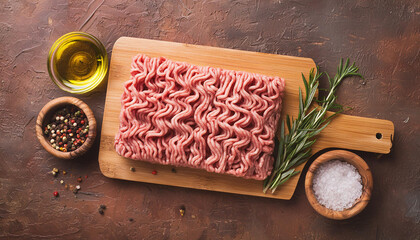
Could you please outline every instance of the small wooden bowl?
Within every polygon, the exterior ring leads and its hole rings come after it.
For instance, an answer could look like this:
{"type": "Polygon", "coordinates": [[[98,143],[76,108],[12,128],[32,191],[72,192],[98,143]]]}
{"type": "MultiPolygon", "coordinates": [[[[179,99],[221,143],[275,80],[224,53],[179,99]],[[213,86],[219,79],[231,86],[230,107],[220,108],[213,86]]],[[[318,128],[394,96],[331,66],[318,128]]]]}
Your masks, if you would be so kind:
{"type": "Polygon", "coordinates": [[[373,186],[373,181],[371,172],[368,166],[364,160],[357,155],[351,152],[343,150],[334,150],[325,153],[319,156],[310,166],[306,175],[305,184],[305,190],[307,198],[312,207],[320,214],[328,218],[337,220],[341,220],[350,218],[356,215],[362,211],[366,206],[369,202],[373,186]],[[353,165],[358,171],[362,179],[363,189],[361,197],[357,200],[353,206],[349,208],[342,211],[335,211],[327,208],[319,203],[316,198],[314,192],[312,188],[313,182],[313,178],[314,174],[319,167],[323,164],[332,160],[338,160],[346,162],[353,165]]]}
{"type": "Polygon", "coordinates": [[[49,102],[43,107],[38,116],[36,123],[36,135],[44,149],[53,155],[59,158],[66,159],[72,159],[80,156],[87,152],[91,146],[92,146],[96,136],[96,121],[93,113],[91,109],[84,102],[79,99],[72,97],[62,97],[53,100],[49,102]],[[73,105],[81,109],[85,114],[88,120],[89,126],[88,136],[84,143],[80,147],[73,151],[65,152],[59,151],[52,147],[44,135],[43,130],[47,124],[46,120],[51,118],[52,115],[60,108],[67,105],[73,105]]]}

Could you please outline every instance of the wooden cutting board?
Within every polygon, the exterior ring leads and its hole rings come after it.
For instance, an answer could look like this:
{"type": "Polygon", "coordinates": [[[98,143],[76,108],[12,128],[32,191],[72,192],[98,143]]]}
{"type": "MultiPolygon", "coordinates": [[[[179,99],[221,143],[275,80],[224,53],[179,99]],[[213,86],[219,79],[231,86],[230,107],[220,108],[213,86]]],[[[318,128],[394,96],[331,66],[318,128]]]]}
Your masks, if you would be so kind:
{"type": "MultiPolygon", "coordinates": [[[[99,154],[99,164],[102,172],[106,177],[135,181],[175,186],[240,194],[282,199],[290,199],[294,193],[300,174],[292,178],[282,186],[273,194],[262,192],[262,181],[248,180],[228,175],[209,173],[203,170],[177,167],[176,172],[172,171],[173,167],[169,166],[156,165],[124,158],[118,155],[113,147],[114,137],[118,130],[120,109],[120,98],[123,92],[123,83],[130,78],[130,69],[132,58],[140,53],[153,57],[163,56],[171,60],[182,61],[197,65],[217,67],[232,70],[239,70],[258,73],[271,76],[279,76],[285,78],[286,84],[282,115],[290,114],[296,117],[298,110],[298,87],[304,88],[301,76],[301,72],[307,76],[311,68],[316,67],[313,59],[211,47],[162,41],[123,37],[117,40],[113,48],[103,120],[99,154]],[[158,171],[157,175],[150,174],[154,170],[158,171]],[[135,168],[134,172],[130,170],[131,166],[135,168]]],[[[344,115],[340,115],[322,132],[313,148],[313,154],[322,149],[333,147],[381,153],[389,153],[392,144],[391,139],[395,129],[391,121],[344,115]]],[[[297,168],[302,169],[304,164],[297,168]]]]}

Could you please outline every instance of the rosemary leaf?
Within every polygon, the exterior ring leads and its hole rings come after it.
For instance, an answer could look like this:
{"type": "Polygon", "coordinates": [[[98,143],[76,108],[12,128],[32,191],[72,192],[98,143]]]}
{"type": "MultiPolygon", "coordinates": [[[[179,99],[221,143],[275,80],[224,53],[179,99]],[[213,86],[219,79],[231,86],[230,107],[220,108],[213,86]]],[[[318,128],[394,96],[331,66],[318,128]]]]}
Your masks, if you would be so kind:
{"type": "Polygon", "coordinates": [[[276,151],[277,155],[273,164],[273,169],[271,175],[264,180],[263,193],[270,189],[273,194],[278,187],[300,172],[295,169],[295,168],[309,159],[311,155],[311,147],[316,141],[316,137],[330,122],[334,116],[344,111],[344,107],[336,103],[336,91],[341,81],[347,77],[356,76],[363,78],[358,72],[359,68],[353,63],[351,66],[348,58],[344,64],[342,58],[333,79],[326,72],[325,74],[329,84],[328,90],[326,90],[327,94],[323,99],[314,99],[317,90],[319,85],[319,79],[323,73],[320,73],[318,68],[310,70],[308,79],[302,74],[302,78],[305,88],[305,97],[304,99],[302,91],[299,87],[299,109],[298,118],[294,119],[288,115],[281,123],[280,139],[275,139],[276,151]],[[334,114],[326,116],[329,110],[337,110],[334,114]],[[317,102],[321,106],[317,107],[313,107],[313,102],[317,102]],[[284,133],[287,126],[288,134],[284,133]]]}

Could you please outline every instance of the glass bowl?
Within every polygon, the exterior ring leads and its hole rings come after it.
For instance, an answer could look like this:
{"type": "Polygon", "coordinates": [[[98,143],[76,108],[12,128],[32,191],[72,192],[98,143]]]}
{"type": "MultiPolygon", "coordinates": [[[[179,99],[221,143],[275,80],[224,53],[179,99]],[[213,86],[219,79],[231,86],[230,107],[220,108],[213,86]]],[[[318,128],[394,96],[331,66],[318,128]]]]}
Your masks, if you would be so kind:
{"type": "Polygon", "coordinates": [[[88,33],[78,32],[71,32],[62,36],[54,43],[49,52],[47,65],[49,74],[52,80],[58,87],[67,92],[79,94],[89,92],[99,85],[105,78],[108,70],[108,58],[107,53],[102,43],[96,38],[88,33]]]}

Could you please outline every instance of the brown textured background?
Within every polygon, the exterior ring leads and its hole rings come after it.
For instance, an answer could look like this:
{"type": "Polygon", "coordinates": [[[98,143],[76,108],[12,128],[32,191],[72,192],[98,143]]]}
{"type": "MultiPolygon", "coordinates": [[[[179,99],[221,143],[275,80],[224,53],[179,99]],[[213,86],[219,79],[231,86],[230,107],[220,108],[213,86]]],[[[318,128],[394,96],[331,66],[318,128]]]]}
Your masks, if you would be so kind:
{"type": "MultiPolygon", "coordinates": [[[[60,239],[337,239],[420,239],[420,29],[420,1],[389,0],[327,1],[184,1],[66,1],[60,0],[26,1],[0,0],[0,239],[55,238],[60,239]],[[58,89],[49,78],[46,65],[47,54],[54,41],[63,34],[78,30],[88,32],[100,38],[110,54],[114,42],[121,36],[138,37],[313,58],[322,70],[334,74],[339,57],[349,57],[359,65],[366,80],[353,78],[345,81],[338,92],[340,103],[354,108],[348,114],[392,120],[395,125],[394,147],[390,155],[381,155],[359,152],[373,170],[374,188],[371,202],[363,212],[354,218],[340,222],[326,219],[314,212],[306,200],[302,177],[292,201],[284,201],[107,179],[100,173],[97,160],[98,140],[87,155],[75,161],[58,160],[48,154],[37,141],[34,128],[36,116],[44,104],[57,97],[71,95],[58,89]],[[83,191],[75,196],[58,183],[60,179],[75,185],[77,176],[89,175],[81,184],[83,191]],[[48,172],[54,167],[66,170],[69,174],[54,179],[48,172]],[[96,211],[101,203],[107,206],[103,216],[96,211]],[[185,216],[181,217],[177,209],[183,204],[186,208],[185,216]],[[61,196],[56,199],[51,195],[57,189],[61,196]]],[[[104,107],[106,84],[102,84],[94,92],[78,96],[92,108],[100,126],[104,107]]]]}

